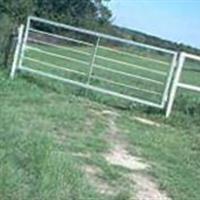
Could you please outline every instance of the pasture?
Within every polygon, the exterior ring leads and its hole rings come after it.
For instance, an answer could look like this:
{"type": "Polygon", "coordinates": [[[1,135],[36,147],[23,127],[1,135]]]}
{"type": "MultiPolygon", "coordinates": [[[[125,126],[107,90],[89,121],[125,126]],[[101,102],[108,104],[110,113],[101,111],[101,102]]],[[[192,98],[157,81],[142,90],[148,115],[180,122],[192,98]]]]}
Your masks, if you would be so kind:
{"type": "MultiPolygon", "coordinates": [[[[167,91],[168,80],[174,57],[172,55],[147,48],[124,44],[120,42],[116,42],[111,40],[100,39],[97,50],[95,45],[96,39],[92,38],[90,42],[85,42],[88,40],[80,40],[80,35],[76,34],[72,37],[75,41],[66,40],[57,35],[52,35],[46,32],[33,32],[34,28],[30,33],[27,44],[22,65],[28,68],[60,77],[85,84],[89,84],[96,87],[146,101],[152,103],[156,106],[162,104],[167,91]],[[85,43],[80,45],[78,42],[85,43]]],[[[186,59],[181,76],[181,82],[198,86],[200,85],[199,76],[199,62],[194,60],[186,59]]],[[[119,106],[126,107],[134,103],[124,100],[118,99],[119,104],[114,106],[119,106]]],[[[91,94],[95,97],[101,98],[103,95],[101,93],[89,91],[85,92],[91,94]]],[[[113,98],[105,95],[103,99],[112,104],[113,98]]],[[[189,98],[188,102],[194,97],[198,103],[199,99],[198,94],[192,93],[192,96],[198,96],[189,98]]],[[[183,91],[181,95],[186,96],[192,92],[183,91]]],[[[87,90],[83,88],[83,92],[87,90]]]]}
{"type": "MultiPolygon", "coordinates": [[[[43,72],[52,73],[57,76],[75,81],[86,85],[91,85],[91,86],[123,95],[127,97],[136,98],[142,101],[146,101],[156,107],[163,107],[164,99],[168,90],[168,85],[169,81],[168,76],[170,74],[172,63],[174,59],[174,52],[168,52],[167,50],[152,48],[125,43],[119,39],[109,39],[109,36],[102,36],[97,37],[93,34],[86,34],[82,32],[77,32],[72,29],[62,30],[58,29],[53,33],[39,30],[37,26],[34,28],[30,25],[25,52],[21,65],[26,68],[29,67],[43,72]]],[[[47,27],[51,28],[52,24],[47,24],[47,27]]]]}
{"type": "Polygon", "coordinates": [[[191,115],[178,112],[166,121],[162,115],[147,111],[142,114],[140,110],[131,109],[123,110],[116,107],[111,107],[93,100],[93,96],[88,98],[78,90],[72,90],[68,85],[36,76],[18,75],[15,81],[8,80],[6,72],[1,71],[0,78],[0,100],[1,104],[0,119],[0,154],[1,158],[0,173],[0,197],[5,200],[47,199],[74,199],[78,200],[105,199],[125,200],[132,199],[136,196],[135,186],[130,178],[130,173],[135,171],[119,165],[110,164],[105,156],[113,147],[117,141],[125,144],[130,154],[140,156],[153,166],[143,173],[151,174],[155,178],[160,190],[165,190],[172,199],[179,200],[198,200],[200,195],[198,185],[200,180],[199,161],[200,153],[199,149],[200,139],[199,135],[200,127],[198,119],[199,115],[191,119],[191,115]],[[144,124],[135,120],[135,116],[147,118],[157,122],[160,127],[144,124]],[[117,136],[113,136],[113,131],[110,125],[110,119],[109,112],[118,114],[115,120],[117,136]]]}
{"type": "MultiPolygon", "coordinates": [[[[157,190],[162,194],[166,194],[171,200],[199,200],[200,196],[199,186],[200,178],[200,134],[200,97],[193,94],[180,91],[175,104],[175,109],[171,118],[165,119],[162,111],[111,96],[105,95],[79,87],[31,74],[19,71],[14,81],[8,79],[7,71],[3,70],[0,73],[0,155],[1,159],[0,172],[0,199],[7,200],[34,200],[38,199],[73,200],[127,200],[138,199],[138,190],[143,194],[146,189],[145,184],[150,182],[153,190],[157,190]],[[129,165],[126,159],[137,164],[136,168],[129,165]],[[137,183],[142,180],[146,180],[144,184],[137,183]]],[[[63,45],[59,40],[52,40],[41,38],[41,33],[29,38],[23,59],[22,66],[31,69],[37,70],[84,83],[90,82],[94,86],[147,100],[159,104],[162,98],[172,60],[172,56],[145,50],[144,49],[118,45],[102,40],[96,53],[95,60],[93,60],[94,45],[75,45],[71,43],[63,45]],[[91,74],[90,68],[92,61],[94,66],[91,74]]],[[[186,81],[193,81],[194,84],[198,84],[198,63],[189,61],[182,77],[186,81]]]]}

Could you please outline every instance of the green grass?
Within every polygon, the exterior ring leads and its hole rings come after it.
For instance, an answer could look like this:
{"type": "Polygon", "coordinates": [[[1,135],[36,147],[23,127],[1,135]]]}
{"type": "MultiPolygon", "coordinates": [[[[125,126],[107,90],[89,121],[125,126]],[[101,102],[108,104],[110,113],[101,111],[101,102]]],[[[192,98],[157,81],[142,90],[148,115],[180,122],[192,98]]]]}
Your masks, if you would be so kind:
{"type": "MultiPolygon", "coordinates": [[[[181,125],[177,123],[175,127],[171,125],[171,121],[166,122],[159,128],[154,127],[142,124],[139,124],[135,122],[131,113],[127,112],[128,113],[124,113],[118,121],[122,130],[127,130],[127,138],[133,146],[130,146],[130,150],[135,151],[136,148],[138,154],[143,156],[152,164],[153,168],[152,175],[158,179],[161,188],[166,189],[168,193],[175,200],[185,200],[189,199],[196,200],[200,198],[200,193],[198,187],[200,179],[200,147],[199,149],[200,141],[200,127],[194,123],[190,123],[190,127],[186,128],[183,120],[181,125]]],[[[163,119],[156,119],[162,123],[163,123],[163,119]]],[[[177,120],[174,118],[170,120],[177,120]]]]}
{"type": "MultiPolygon", "coordinates": [[[[44,80],[27,78],[20,78],[15,81],[10,81],[5,73],[0,72],[0,100],[1,104],[0,121],[0,155],[1,159],[0,172],[0,198],[4,200],[13,199],[72,199],[84,199],[88,200],[95,199],[116,199],[124,193],[125,187],[117,191],[115,197],[100,194],[94,186],[90,184],[81,166],[88,163],[99,166],[102,162],[106,163],[100,154],[108,150],[109,145],[106,141],[106,132],[107,126],[106,119],[102,116],[98,116],[92,110],[99,112],[106,107],[88,101],[83,98],[68,94],[68,91],[63,84],[48,82],[45,86],[44,80]],[[89,153],[93,159],[86,160],[73,155],[80,152],[87,155],[89,153]],[[44,84],[44,88],[39,84],[44,84]]],[[[119,172],[107,164],[102,167],[103,171],[102,178],[109,180],[115,179],[119,172]]]]}
{"type": "Polygon", "coordinates": [[[182,82],[185,83],[195,85],[200,87],[200,81],[199,77],[200,73],[200,65],[199,61],[193,60],[186,58],[185,64],[184,65],[182,74],[181,79],[182,82]]]}
{"type": "MultiPolygon", "coordinates": [[[[162,100],[162,95],[164,91],[167,78],[172,60],[172,56],[165,54],[157,54],[153,51],[145,51],[144,48],[139,51],[139,49],[124,45],[110,47],[110,40],[106,43],[102,40],[98,49],[95,61],[92,75],[101,78],[118,83],[128,85],[133,88],[129,88],[104,81],[94,77],[91,77],[90,84],[101,88],[114,91],[123,94],[139,98],[160,104],[162,100]],[[150,81],[146,81],[117,73],[107,70],[117,70],[126,73],[157,81],[157,83],[150,81]],[[101,48],[102,44],[108,48],[113,49],[113,51],[101,48]],[[108,60],[102,58],[106,58],[121,62],[119,63],[108,60]],[[157,72],[148,70],[157,70],[160,72],[166,74],[158,74],[157,72]],[[140,69],[140,67],[145,67],[147,70],[140,69]],[[118,51],[128,53],[128,54],[119,53],[118,51]],[[105,66],[106,70],[99,68],[105,66]],[[140,92],[137,88],[144,90],[140,92]],[[122,64],[124,63],[129,63],[130,65],[122,64]],[[147,92],[152,91],[157,93],[147,92]]],[[[72,45],[65,44],[66,49],[56,47],[37,43],[29,43],[29,45],[36,48],[36,50],[30,49],[26,51],[25,55],[32,58],[58,66],[84,73],[82,75],[71,72],[56,69],[52,67],[49,67],[44,64],[40,64],[29,60],[24,60],[23,65],[39,70],[84,83],[87,83],[90,70],[90,65],[92,58],[94,47],[73,46],[72,45]],[[36,51],[38,48],[44,51],[79,60],[86,63],[78,63],[75,61],[49,55],[36,51]],[[86,55],[79,52],[76,53],[68,49],[74,49],[85,53],[89,53],[91,55],[86,55]]],[[[181,82],[188,83],[198,86],[199,84],[199,63],[187,59],[181,77],[181,82]]]]}
{"type": "MultiPolygon", "coordinates": [[[[166,120],[161,113],[152,108],[142,107],[129,102],[95,92],[88,91],[87,97],[85,89],[78,88],[70,85],[36,76],[20,74],[13,81],[9,80],[6,71],[0,71],[0,179],[0,199],[7,200],[37,200],[42,199],[93,200],[128,200],[133,192],[130,188],[130,182],[124,178],[127,170],[108,164],[102,155],[110,149],[110,142],[107,141],[108,125],[106,116],[100,114],[104,110],[112,109],[120,114],[117,123],[121,135],[127,142],[129,150],[143,157],[152,164],[151,174],[156,177],[161,188],[166,190],[173,200],[200,200],[200,192],[198,188],[200,180],[200,134],[200,97],[193,94],[178,92],[174,111],[170,119],[166,120]],[[90,165],[101,169],[102,173],[98,175],[100,180],[105,182],[115,189],[116,195],[101,194],[95,185],[91,184],[83,168],[84,165],[90,165]],[[133,116],[139,116],[154,120],[161,123],[160,127],[147,126],[135,121],[133,116]],[[91,156],[87,157],[75,156],[79,153],[91,156]]],[[[78,65],[73,62],[42,55],[30,50],[25,55],[53,64],[81,71],[88,74],[90,66],[78,65]]],[[[119,81],[146,89],[150,88],[160,92],[163,88],[124,77],[105,72],[95,69],[94,74],[105,77],[110,80],[119,81]]],[[[86,83],[87,77],[64,72],[28,61],[24,61],[25,66],[39,69],[86,83]]],[[[148,66],[150,68],[168,71],[166,67],[147,61],[139,59],[132,59],[122,55],[117,57],[122,61],[148,66]]],[[[96,80],[92,80],[92,84],[104,88],[109,88],[122,93],[141,97],[145,97],[136,91],[132,91],[96,80]]],[[[165,82],[165,78],[124,66],[122,71],[131,72],[143,76],[156,79],[165,82]]],[[[92,59],[80,55],[48,47],[48,51],[88,61],[92,59]]],[[[97,59],[97,64],[104,65],[112,69],[121,69],[122,65],[116,65],[97,59]]],[[[159,101],[157,97],[149,95],[145,95],[148,100],[159,101]]],[[[162,62],[170,59],[162,55],[156,55],[162,62]]],[[[92,49],[76,47],[80,50],[92,52],[92,49]]],[[[187,74],[189,81],[194,75],[194,71],[187,74]]],[[[106,51],[98,51],[98,55],[108,55],[106,51]]],[[[114,60],[116,55],[108,54],[114,60]]],[[[46,46],[39,46],[45,50],[46,46]]]]}
{"type": "MultiPolygon", "coordinates": [[[[94,63],[93,74],[95,76],[116,82],[145,90],[154,91],[159,94],[150,93],[145,91],[140,91],[136,89],[126,87],[114,84],[104,81],[98,79],[94,77],[92,78],[90,83],[95,86],[110,90],[135,97],[139,97],[153,102],[160,103],[171,61],[166,55],[158,57],[159,61],[166,62],[166,64],[160,64],[155,62],[151,60],[147,60],[139,58],[136,56],[142,56],[135,52],[131,52],[137,55],[134,57],[122,54],[99,48],[97,52],[97,56],[94,63]],[[116,70],[142,77],[155,80],[159,82],[158,84],[154,82],[149,81],[145,81],[140,79],[100,69],[99,66],[104,67],[109,70],[116,70]],[[105,60],[99,57],[98,56],[106,57],[110,59],[117,60],[124,63],[128,63],[134,66],[128,66],[125,64],[116,63],[111,61],[105,60]],[[166,73],[166,75],[155,73],[147,70],[158,70],[162,73],[166,73]],[[146,67],[147,71],[139,68],[141,67],[146,67]]],[[[48,72],[77,81],[80,81],[87,84],[88,79],[88,75],[90,71],[90,64],[92,60],[92,55],[95,47],[83,47],[67,46],[67,48],[77,49],[78,50],[86,53],[90,53],[90,55],[86,55],[79,53],[75,53],[67,49],[62,49],[46,45],[36,44],[30,44],[30,45],[41,50],[46,51],[79,60],[86,62],[86,64],[82,63],[78,63],[73,61],[55,57],[50,55],[42,54],[39,52],[31,49],[27,50],[25,55],[29,57],[34,58],[38,60],[50,63],[54,65],[63,67],[85,73],[85,76],[69,72],[58,70],[54,68],[50,68],[42,64],[39,64],[29,60],[25,60],[23,64],[32,68],[48,72]]],[[[154,58],[151,54],[150,59],[154,58]]],[[[112,49],[116,50],[115,48],[112,49]]]]}
{"type": "MultiPolygon", "coordinates": [[[[44,79],[40,77],[36,78],[21,75],[13,81],[9,80],[5,72],[0,72],[0,100],[1,104],[0,111],[0,155],[1,159],[0,172],[0,196],[2,200],[33,199],[84,199],[88,200],[93,199],[129,199],[129,182],[122,177],[125,171],[119,168],[108,164],[101,155],[111,147],[107,140],[107,117],[97,114],[110,107],[89,100],[83,97],[74,95],[65,84],[44,79]],[[100,194],[94,185],[90,184],[81,166],[87,164],[98,167],[102,170],[101,179],[107,182],[114,187],[118,195],[114,197],[100,194]],[[85,155],[90,154],[90,158],[83,158],[72,155],[80,152],[85,155]]],[[[151,173],[156,177],[161,188],[165,189],[174,200],[199,200],[200,194],[198,187],[200,180],[200,151],[199,147],[200,143],[200,125],[193,120],[190,120],[190,126],[185,123],[191,116],[182,114],[182,122],[174,123],[178,116],[175,115],[167,121],[158,114],[151,114],[145,117],[154,119],[162,124],[160,128],[152,127],[141,124],[134,120],[134,116],[141,115],[141,112],[135,111],[126,111],[115,109],[120,115],[117,123],[121,131],[122,136],[128,141],[130,150],[147,159],[153,166],[151,173]]]]}

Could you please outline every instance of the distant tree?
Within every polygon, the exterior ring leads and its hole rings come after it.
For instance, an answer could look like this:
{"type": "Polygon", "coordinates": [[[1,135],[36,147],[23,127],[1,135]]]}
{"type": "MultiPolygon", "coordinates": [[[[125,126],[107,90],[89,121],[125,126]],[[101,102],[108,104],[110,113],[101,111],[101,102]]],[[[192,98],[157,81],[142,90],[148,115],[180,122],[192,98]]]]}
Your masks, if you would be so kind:
{"type": "Polygon", "coordinates": [[[1,32],[0,39],[0,60],[4,53],[4,63],[7,63],[9,51],[11,45],[10,43],[11,39],[11,34],[16,28],[20,23],[25,23],[28,15],[34,15],[40,17],[78,26],[95,29],[99,30],[99,26],[100,27],[105,30],[111,30],[110,25],[110,20],[112,15],[110,10],[106,7],[104,3],[111,0],[0,0],[0,28],[1,32]]]}
{"type": "Polygon", "coordinates": [[[19,0],[15,1],[11,0],[0,0],[0,13],[6,15],[17,24],[22,22],[22,21],[26,19],[27,15],[32,14],[34,10],[34,7],[33,0],[19,0]]]}
{"type": "Polygon", "coordinates": [[[11,0],[0,0],[0,28],[1,32],[0,37],[0,60],[2,65],[2,62],[4,66],[7,66],[12,45],[12,36],[19,24],[25,21],[25,20],[29,14],[29,13],[33,13],[34,7],[32,0],[15,0],[17,1],[11,0]]]}
{"type": "Polygon", "coordinates": [[[146,41],[146,37],[144,35],[134,34],[136,35],[132,35],[131,39],[134,41],[142,43],[145,43],[146,41]]]}
{"type": "Polygon", "coordinates": [[[103,3],[110,0],[51,0],[19,0],[15,1],[11,0],[0,0],[0,13],[3,13],[7,15],[17,23],[24,21],[28,15],[34,15],[50,19],[64,22],[76,25],[81,24],[86,24],[86,20],[93,21],[103,25],[110,22],[110,19],[112,15],[110,10],[103,3]]]}

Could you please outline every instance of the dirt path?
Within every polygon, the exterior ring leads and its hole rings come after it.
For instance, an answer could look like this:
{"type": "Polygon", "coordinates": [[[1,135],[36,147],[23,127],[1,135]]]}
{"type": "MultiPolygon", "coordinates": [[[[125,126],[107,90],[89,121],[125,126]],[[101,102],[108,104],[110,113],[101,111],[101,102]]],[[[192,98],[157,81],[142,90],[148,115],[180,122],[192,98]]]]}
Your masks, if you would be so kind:
{"type": "Polygon", "coordinates": [[[128,144],[125,140],[120,137],[120,131],[117,126],[116,123],[116,119],[119,115],[117,113],[110,111],[106,110],[101,113],[106,116],[108,120],[108,140],[111,144],[112,147],[110,151],[106,154],[104,156],[108,163],[112,164],[113,165],[121,166],[130,170],[132,172],[128,173],[127,177],[133,185],[132,188],[134,188],[133,193],[133,199],[140,200],[171,200],[164,191],[161,191],[152,176],[146,175],[151,166],[145,162],[142,158],[132,155],[127,151],[128,144]]]}

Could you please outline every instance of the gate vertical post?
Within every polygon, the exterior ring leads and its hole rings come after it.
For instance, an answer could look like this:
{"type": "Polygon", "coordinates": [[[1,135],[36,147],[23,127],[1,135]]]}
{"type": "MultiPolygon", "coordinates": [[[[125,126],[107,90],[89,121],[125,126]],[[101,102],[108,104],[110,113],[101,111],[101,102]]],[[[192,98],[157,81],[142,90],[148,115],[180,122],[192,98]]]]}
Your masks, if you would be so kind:
{"type": "Polygon", "coordinates": [[[164,90],[162,102],[163,107],[165,107],[166,104],[168,99],[169,94],[170,86],[173,80],[173,76],[177,65],[178,59],[178,55],[180,54],[176,53],[175,53],[172,60],[170,70],[168,75],[167,82],[165,88],[165,92],[164,90]]]}
{"type": "Polygon", "coordinates": [[[98,37],[97,40],[94,51],[92,57],[92,59],[90,65],[90,69],[87,82],[87,85],[91,84],[90,83],[91,78],[93,71],[95,61],[97,52],[99,45],[100,41],[100,37],[98,37]]]}
{"type": "Polygon", "coordinates": [[[168,101],[166,109],[166,118],[168,118],[170,116],[174,102],[178,86],[178,83],[181,75],[185,60],[185,54],[186,53],[182,52],[181,51],[178,63],[178,67],[176,73],[175,71],[175,76],[173,81],[172,84],[171,90],[170,92],[168,101]]]}
{"type": "Polygon", "coordinates": [[[21,47],[21,45],[23,38],[24,25],[20,25],[20,27],[18,29],[18,35],[16,49],[15,49],[13,61],[11,70],[10,74],[10,78],[13,79],[14,79],[15,74],[17,67],[20,53],[21,47]]]}
{"type": "Polygon", "coordinates": [[[19,63],[18,67],[20,68],[22,65],[23,60],[25,52],[27,40],[28,38],[29,31],[31,19],[29,16],[28,18],[25,31],[24,38],[22,44],[21,55],[20,56],[19,63]]]}

